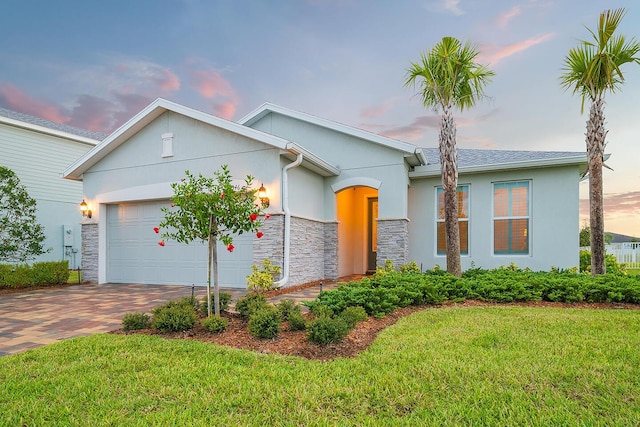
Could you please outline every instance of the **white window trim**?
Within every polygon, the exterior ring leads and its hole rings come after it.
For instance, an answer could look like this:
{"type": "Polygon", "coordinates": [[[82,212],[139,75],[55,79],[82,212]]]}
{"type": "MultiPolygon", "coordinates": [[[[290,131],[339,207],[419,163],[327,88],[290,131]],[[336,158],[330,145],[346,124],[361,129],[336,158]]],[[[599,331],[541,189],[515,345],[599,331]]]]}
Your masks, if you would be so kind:
{"type": "Polygon", "coordinates": [[[533,180],[529,178],[527,179],[520,179],[501,181],[495,181],[491,183],[491,233],[490,237],[491,241],[491,256],[503,258],[506,257],[533,257],[533,247],[532,230],[533,226],[532,215],[532,202],[533,180]],[[501,253],[497,254],[495,251],[495,221],[502,219],[528,219],[528,253],[501,253]],[[528,216],[520,216],[498,217],[495,216],[495,200],[494,193],[496,184],[516,183],[519,182],[528,182],[528,192],[527,196],[528,212],[528,216]]]}
{"type": "MultiPolygon", "coordinates": [[[[444,223],[444,219],[440,220],[439,218],[438,199],[438,190],[443,188],[441,185],[435,187],[434,195],[435,199],[435,211],[434,234],[433,244],[434,254],[435,257],[446,258],[446,253],[438,253],[438,223],[444,223]]],[[[467,226],[467,240],[468,238],[467,247],[468,249],[466,254],[460,253],[461,257],[471,257],[471,240],[472,242],[471,233],[471,184],[469,183],[458,184],[458,187],[468,187],[467,193],[468,197],[467,203],[468,217],[462,220],[468,223],[467,226]]],[[[459,222],[462,221],[458,217],[459,222]]]]}

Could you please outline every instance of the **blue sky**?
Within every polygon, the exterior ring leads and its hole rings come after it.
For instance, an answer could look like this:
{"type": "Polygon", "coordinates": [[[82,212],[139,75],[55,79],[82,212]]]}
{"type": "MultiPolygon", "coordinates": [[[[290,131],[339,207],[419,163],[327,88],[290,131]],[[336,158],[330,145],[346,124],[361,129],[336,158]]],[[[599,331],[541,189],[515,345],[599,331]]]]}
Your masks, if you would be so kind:
{"type": "MultiPolygon", "coordinates": [[[[622,7],[628,10],[620,29],[626,36],[640,38],[640,3],[636,0],[426,0],[416,1],[299,0],[295,1],[113,0],[106,2],[59,0],[54,1],[12,0],[4,2],[0,16],[0,107],[95,131],[111,132],[159,96],[235,121],[267,101],[426,147],[437,147],[439,117],[433,111],[424,109],[412,90],[402,87],[407,67],[446,35],[475,43],[482,54],[478,59],[497,73],[486,91],[488,98],[472,110],[456,114],[460,148],[585,151],[584,133],[587,115],[580,112],[580,98],[560,89],[559,80],[565,55],[579,40],[590,37],[585,27],[595,28],[601,10],[622,7]]],[[[607,96],[606,113],[611,171],[605,171],[605,219],[607,231],[640,236],[640,101],[640,65],[626,65],[626,82],[621,92],[607,96]]],[[[587,200],[582,200],[581,217],[587,216],[587,200]]],[[[581,198],[587,198],[587,184],[582,183],[581,198]]]]}

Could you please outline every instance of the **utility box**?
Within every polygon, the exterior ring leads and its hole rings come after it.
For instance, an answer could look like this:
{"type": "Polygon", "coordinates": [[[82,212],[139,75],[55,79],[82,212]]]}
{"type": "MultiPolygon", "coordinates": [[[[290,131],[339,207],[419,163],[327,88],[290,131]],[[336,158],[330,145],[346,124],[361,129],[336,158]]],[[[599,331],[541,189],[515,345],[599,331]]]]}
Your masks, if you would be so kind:
{"type": "Polygon", "coordinates": [[[73,229],[71,225],[63,225],[63,243],[65,247],[69,246],[73,246],[74,242],[73,229]]]}

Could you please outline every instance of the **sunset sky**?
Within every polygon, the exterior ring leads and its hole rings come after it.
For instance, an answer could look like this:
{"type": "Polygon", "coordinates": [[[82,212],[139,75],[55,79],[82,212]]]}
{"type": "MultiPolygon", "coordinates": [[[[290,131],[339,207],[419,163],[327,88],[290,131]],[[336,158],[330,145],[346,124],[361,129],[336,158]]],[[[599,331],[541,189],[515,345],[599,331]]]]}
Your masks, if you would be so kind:
{"type": "MultiPolygon", "coordinates": [[[[403,87],[407,68],[445,35],[474,42],[482,53],[478,59],[497,73],[486,89],[488,98],[472,110],[456,114],[459,147],[522,150],[584,151],[586,113],[581,115],[581,97],[562,90],[559,83],[564,58],[571,47],[591,36],[585,27],[596,28],[599,13],[606,8],[626,7],[627,11],[619,32],[640,39],[640,3],[636,0],[527,0],[522,1],[452,0],[290,0],[274,1],[171,0],[49,1],[24,0],[3,2],[0,17],[0,107],[83,128],[110,133],[158,96],[235,121],[266,101],[426,147],[437,147],[438,114],[424,108],[413,90],[403,87]]],[[[629,64],[623,69],[626,79],[621,91],[606,97],[605,113],[609,130],[607,152],[612,153],[605,174],[605,230],[640,237],[640,65],[629,64]]],[[[588,215],[587,184],[581,183],[581,219],[588,215]]]]}

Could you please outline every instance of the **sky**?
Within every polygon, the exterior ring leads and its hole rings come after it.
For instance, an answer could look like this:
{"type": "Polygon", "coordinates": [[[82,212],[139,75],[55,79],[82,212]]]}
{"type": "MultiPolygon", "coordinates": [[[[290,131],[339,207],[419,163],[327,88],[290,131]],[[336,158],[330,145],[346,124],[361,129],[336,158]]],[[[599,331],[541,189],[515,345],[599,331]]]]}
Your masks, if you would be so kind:
{"type": "MultiPolygon", "coordinates": [[[[487,96],[472,109],[455,113],[458,148],[519,150],[586,151],[584,138],[588,109],[581,113],[581,97],[559,86],[564,60],[570,48],[591,37],[587,28],[595,29],[602,10],[624,7],[628,11],[619,28],[620,33],[640,40],[640,2],[636,0],[277,0],[117,0],[103,1],[55,0],[4,0],[0,5],[0,107],[90,130],[109,134],[159,96],[230,120],[238,120],[266,101],[425,147],[438,147],[439,113],[423,107],[416,90],[403,86],[408,67],[446,35],[473,43],[481,53],[476,60],[497,73],[485,90],[487,96]]],[[[607,152],[611,154],[604,177],[606,231],[640,237],[640,65],[628,64],[622,69],[626,80],[620,91],[606,96],[607,152]]],[[[580,224],[588,219],[588,183],[580,183],[580,224]]]]}

